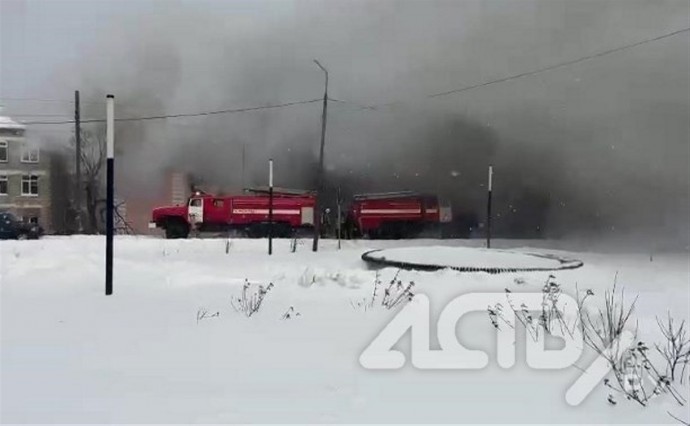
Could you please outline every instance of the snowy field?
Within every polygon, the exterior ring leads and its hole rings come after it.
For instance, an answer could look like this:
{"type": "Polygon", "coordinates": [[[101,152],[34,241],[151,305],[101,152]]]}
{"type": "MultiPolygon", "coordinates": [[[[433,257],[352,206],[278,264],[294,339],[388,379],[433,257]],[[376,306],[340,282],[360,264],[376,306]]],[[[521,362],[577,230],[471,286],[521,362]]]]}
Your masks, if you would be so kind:
{"type": "MultiPolygon", "coordinates": [[[[288,240],[276,240],[274,256],[267,257],[265,240],[233,240],[227,248],[225,239],[171,240],[125,237],[115,239],[114,296],[104,297],[103,268],[104,239],[97,237],[53,238],[36,241],[0,241],[1,354],[0,420],[5,423],[147,423],[304,422],[603,423],[677,423],[667,412],[688,420],[688,410],[663,394],[644,408],[617,395],[615,406],[606,400],[611,391],[601,385],[577,408],[565,403],[565,392],[589,361],[558,371],[528,369],[524,359],[524,340],[518,339],[515,367],[500,369],[495,360],[495,331],[485,313],[470,314],[458,324],[459,335],[467,347],[484,349],[492,355],[489,367],[476,371],[424,371],[407,364],[398,371],[369,371],[359,365],[360,353],[396,313],[379,306],[363,310],[363,302],[370,298],[376,273],[361,262],[360,255],[370,249],[419,245],[481,246],[482,241],[345,241],[339,252],[334,241],[321,241],[322,250],[312,254],[309,240],[300,242],[293,254],[288,240]],[[274,283],[259,312],[249,318],[233,310],[229,299],[241,293],[245,278],[256,283],[274,283]],[[281,319],[291,306],[299,315],[281,319]]],[[[557,254],[585,261],[583,268],[554,273],[563,291],[574,296],[575,288],[592,290],[596,298],[613,285],[615,274],[629,301],[640,295],[633,315],[639,326],[639,338],[650,344],[661,339],[654,316],[665,317],[669,310],[678,321],[690,318],[688,252],[633,253],[569,251],[567,243],[496,241],[495,247],[512,247],[519,252],[557,254]]],[[[470,292],[541,291],[549,273],[502,274],[401,271],[399,278],[430,298],[434,313],[456,296],[470,292]]],[[[396,274],[394,268],[379,270],[384,283],[396,274]]],[[[395,346],[409,355],[409,337],[395,346]]],[[[688,398],[687,385],[680,390],[688,398]]]]}

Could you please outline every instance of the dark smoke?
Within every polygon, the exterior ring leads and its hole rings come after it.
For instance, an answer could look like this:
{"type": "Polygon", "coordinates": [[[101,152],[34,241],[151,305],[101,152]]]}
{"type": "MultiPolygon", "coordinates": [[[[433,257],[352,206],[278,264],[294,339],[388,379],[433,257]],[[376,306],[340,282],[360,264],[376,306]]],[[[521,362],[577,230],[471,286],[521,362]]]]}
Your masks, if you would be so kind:
{"type": "MultiPolygon", "coordinates": [[[[428,99],[428,94],[522,72],[687,27],[690,16],[687,1],[569,1],[565,0],[388,2],[379,0],[358,2],[237,2],[153,3],[113,19],[80,61],[58,72],[56,80],[68,87],[80,87],[94,103],[84,114],[102,116],[100,101],[107,91],[116,94],[119,117],[212,110],[320,98],[324,76],[311,61],[316,57],[331,70],[331,97],[355,103],[330,103],[327,142],[327,188],[342,187],[345,193],[410,189],[434,192],[453,203],[454,211],[484,213],[487,165],[495,165],[496,232],[506,236],[576,236],[604,238],[634,237],[648,248],[666,242],[688,246],[690,206],[690,52],[687,34],[575,66],[447,97],[428,99]],[[370,110],[359,106],[402,101],[370,110]]],[[[315,103],[277,110],[137,123],[120,123],[117,127],[120,163],[118,189],[125,197],[160,190],[161,178],[166,169],[188,170],[209,184],[237,192],[244,185],[265,184],[267,158],[274,157],[280,186],[315,187],[321,105],[315,103]]],[[[128,1],[121,9],[135,9],[128,1]]]]}

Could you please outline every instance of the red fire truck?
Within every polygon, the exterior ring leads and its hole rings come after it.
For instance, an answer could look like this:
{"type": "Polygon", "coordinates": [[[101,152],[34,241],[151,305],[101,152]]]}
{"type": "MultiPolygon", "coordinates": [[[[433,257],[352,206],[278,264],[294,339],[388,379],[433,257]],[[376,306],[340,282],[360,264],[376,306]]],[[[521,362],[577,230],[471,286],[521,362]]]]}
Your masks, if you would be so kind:
{"type": "MultiPolygon", "coordinates": [[[[251,237],[259,237],[267,235],[269,227],[269,195],[266,189],[247,190],[253,194],[232,196],[217,196],[199,191],[195,192],[184,205],[160,207],[153,210],[149,228],[163,228],[167,238],[186,238],[192,230],[203,232],[224,232],[232,230],[240,231],[251,237]]],[[[277,237],[289,237],[296,229],[313,227],[315,199],[314,194],[308,191],[299,191],[275,188],[273,198],[273,235],[277,237]]]]}
{"type": "Polygon", "coordinates": [[[373,238],[404,238],[417,236],[425,230],[435,228],[441,223],[451,222],[452,218],[451,206],[441,206],[436,195],[426,194],[409,191],[396,192],[376,193],[354,195],[346,219],[346,228],[354,229],[354,235],[363,235],[373,238]]]}

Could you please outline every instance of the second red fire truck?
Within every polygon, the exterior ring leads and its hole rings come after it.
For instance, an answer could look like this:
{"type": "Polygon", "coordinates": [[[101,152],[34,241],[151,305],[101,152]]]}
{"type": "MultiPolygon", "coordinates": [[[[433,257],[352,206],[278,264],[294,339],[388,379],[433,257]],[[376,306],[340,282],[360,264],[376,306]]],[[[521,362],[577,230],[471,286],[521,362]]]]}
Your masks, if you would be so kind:
{"type": "Polygon", "coordinates": [[[345,221],[346,227],[354,227],[355,235],[364,236],[371,238],[406,238],[415,237],[424,231],[437,228],[439,224],[450,222],[452,218],[450,206],[441,206],[436,195],[419,193],[410,191],[391,192],[354,195],[345,221]]]}

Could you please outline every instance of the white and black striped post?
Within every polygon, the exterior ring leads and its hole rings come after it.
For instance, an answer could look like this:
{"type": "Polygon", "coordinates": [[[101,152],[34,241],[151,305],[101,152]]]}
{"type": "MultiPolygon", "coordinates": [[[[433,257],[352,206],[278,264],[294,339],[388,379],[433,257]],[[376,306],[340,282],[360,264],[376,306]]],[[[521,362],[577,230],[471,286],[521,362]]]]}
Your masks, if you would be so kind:
{"type": "Polygon", "coordinates": [[[492,189],[493,167],[489,164],[488,175],[488,185],[487,208],[487,221],[486,234],[487,242],[486,240],[487,248],[491,248],[491,220],[492,216],[491,212],[492,204],[492,189]]]}
{"type": "Polygon", "coordinates": [[[269,223],[268,234],[268,254],[272,256],[272,252],[273,226],[273,161],[271,158],[269,161],[269,200],[268,219],[269,223]]]}
{"type": "Polygon", "coordinates": [[[111,295],[113,291],[113,244],[114,222],[113,218],[114,208],[114,96],[109,94],[106,99],[107,103],[106,120],[106,162],[106,258],[106,271],[105,280],[106,282],[105,295],[111,295]]]}

